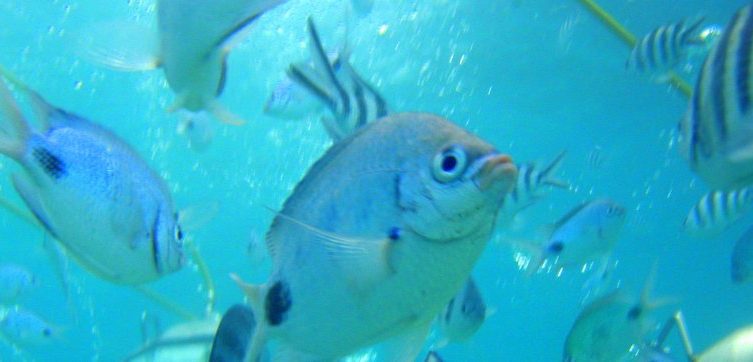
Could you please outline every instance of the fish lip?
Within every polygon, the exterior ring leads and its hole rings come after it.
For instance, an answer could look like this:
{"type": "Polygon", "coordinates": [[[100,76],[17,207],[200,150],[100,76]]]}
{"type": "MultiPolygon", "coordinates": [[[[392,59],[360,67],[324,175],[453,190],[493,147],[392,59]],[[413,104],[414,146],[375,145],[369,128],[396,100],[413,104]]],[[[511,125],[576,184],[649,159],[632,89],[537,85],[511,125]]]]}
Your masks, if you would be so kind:
{"type": "Polygon", "coordinates": [[[517,179],[518,170],[511,157],[505,154],[494,153],[484,157],[477,162],[476,170],[472,175],[472,179],[477,188],[483,192],[487,190],[500,182],[505,193],[510,191],[513,187],[517,179]]]}

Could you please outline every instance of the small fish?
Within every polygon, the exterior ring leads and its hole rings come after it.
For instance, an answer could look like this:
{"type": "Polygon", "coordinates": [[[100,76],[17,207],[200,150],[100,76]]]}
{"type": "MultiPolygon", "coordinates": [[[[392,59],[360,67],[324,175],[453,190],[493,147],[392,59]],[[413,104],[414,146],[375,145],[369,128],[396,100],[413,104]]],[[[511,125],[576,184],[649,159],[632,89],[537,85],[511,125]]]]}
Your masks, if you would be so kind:
{"type": "Polygon", "coordinates": [[[604,256],[612,250],[625,222],[626,214],[625,208],[609,199],[596,199],[582,204],[572,209],[553,225],[552,232],[544,246],[534,248],[531,266],[533,272],[539,269],[546,259],[555,259],[556,264],[562,267],[580,265],[604,256]]]}
{"type": "Polygon", "coordinates": [[[13,302],[23,294],[37,287],[39,283],[36,276],[24,267],[16,264],[5,263],[7,264],[0,264],[0,303],[7,304],[13,302]]]}
{"type": "Polygon", "coordinates": [[[426,359],[425,357],[424,362],[444,362],[444,359],[435,351],[429,351],[427,354],[426,359]]]}
{"type": "Polygon", "coordinates": [[[664,73],[676,67],[687,58],[688,52],[691,47],[704,45],[705,41],[701,36],[703,17],[691,21],[687,20],[676,23],[661,26],[653,30],[638,41],[632,50],[625,67],[641,72],[664,73]]]}
{"type": "Polygon", "coordinates": [[[639,301],[629,297],[623,290],[618,290],[595,300],[583,309],[576,319],[567,336],[564,348],[563,361],[573,362],[588,361],[619,361],[628,356],[631,346],[641,344],[646,336],[651,330],[651,321],[650,314],[664,302],[650,300],[649,293],[653,283],[656,268],[655,265],[645,284],[639,301]]]}
{"type": "Polygon", "coordinates": [[[267,341],[272,341],[289,356],[304,360],[331,360],[347,356],[361,349],[389,340],[402,347],[380,352],[380,358],[387,361],[413,361],[420,351],[433,320],[468,279],[471,270],[490,237],[502,200],[514,185],[518,173],[510,158],[469,132],[438,116],[420,113],[398,113],[368,124],[347,138],[335,143],[311,168],[278,212],[267,234],[267,244],[273,263],[270,279],[263,285],[249,285],[234,277],[248,297],[258,324],[249,349],[250,360],[254,360],[267,341]]]}
{"type": "Polygon", "coordinates": [[[55,340],[59,335],[58,329],[54,327],[35,313],[25,309],[16,306],[4,311],[0,311],[0,335],[11,342],[21,346],[34,346],[47,344],[55,340]]]}
{"type": "Polygon", "coordinates": [[[733,282],[738,283],[746,282],[752,279],[753,275],[753,225],[746,230],[746,231],[736,242],[733,249],[731,257],[731,277],[733,282]]]}
{"type": "Polygon", "coordinates": [[[299,120],[311,115],[317,113],[323,108],[323,104],[308,91],[308,89],[294,81],[286,75],[273,89],[265,104],[264,113],[276,118],[288,120],[299,120]]]}
{"type": "Polygon", "coordinates": [[[13,176],[14,187],[41,225],[86,269],[111,282],[126,284],[138,284],[155,280],[161,276],[179,270],[183,264],[182,235],[169,191],[164,182],[130,146],[109,131],[79,116],[49,104],[37,93],[15,79],[12,74],[0,68],[3,76],[28,98],[30,105],[42,125],[40,130],[32,129],[13,98],[5,82],[0,81],[0,111],[4,119],[12,125],[15,137],[8,133],[0,135],[0,152],[18,162],[26,172],[13,176]]]}
{"type": "Polygon", "coordinates": [[[749,74],[753,74],[753,63],[750,56],[750,45],[753,41],[753,4],[740,9],[729,23],[721,36],[707,55],[695,86],[686,114],[680,124],[680,153],[689,162],[690,168],[713,190],[729,190],[748,186],[753,183],[753,129],[750,125],[753,88],[749,86],[749,74]]]}
{"type": "Polygon", "coordinates": [[[193,112],[206,111],[225,123],[240,126],[244,121],[221,105],[217,99],[223,92],[227,76],[227,56],[246,34],[250,25],[266,12],[287,0],[158,0],[156,4],[157,14],[157,32],[121,24],[104,24],[102,28],[124,42],[114,41],[109,37],[103,40],[89,40],[88,57],[115,69],[129,71],[162,68],[168,83],[177,97],[167,111],[183,109],[193,112]]]}
{"type": "Polygon", "coordinates": [[[324,50],[313,20],[308,18],[308,27],[311,43],[313,67],[297,64],[291,64],[288,70],[288,76],[294,81],[305,88],[332,112],[333,118],[323,117],[322,122],[331,138],[335,141],[340,141],[371,121],[387,116],[389,112],[385,99],[355,71],[348,61],[347,49],[332,63],[324,50]]]}
{"type": "Polygon", "coordinates": [[[746,187],[741,189],[726,191],[712,191],[703,196],[694,206],[689,212],[683,224],[685,231],[691,235],[700,236],[711,236],[716,235],[725,230],[733,223],[738,220],[746,213],[750,210],[753,205],[753,188],[746,187]]]}
{"type": "Polygon", "coordinates": [[[178,126],[177,133],[187,137],[189,147],[196,152],[203,152],[209,147],[213,140],[215,132],[214,127],[207,113],[202,111],[193,113],[184,116],[178,126]]]}
{"type": "Polygon", "coordinates": [[[538,168],[535,164],[531,163],[517,165],[518,169],[518,179],[515,187],[512,192],[508,194],[504,201],[503,208],[501,212],[504,217],[510,218],[524,209],[530,206],[543,197],[545,192],[552,187],[568,189],[569,185],[566,183],[553,178],[553,174],[559,167],[565,155],[564,150],[555,159],[542,169],[538,168]]]}
{"type": "Polygon", "coordinates": [[[442,340],[435,346],[440,349],[450,342],[462,342],[467,340],[475,334],[489,315],[481,294],[472,278],[469,278],[467,282],[455,296],[450,301],[443,311],[438,317],[438,324],[442,340]]]}

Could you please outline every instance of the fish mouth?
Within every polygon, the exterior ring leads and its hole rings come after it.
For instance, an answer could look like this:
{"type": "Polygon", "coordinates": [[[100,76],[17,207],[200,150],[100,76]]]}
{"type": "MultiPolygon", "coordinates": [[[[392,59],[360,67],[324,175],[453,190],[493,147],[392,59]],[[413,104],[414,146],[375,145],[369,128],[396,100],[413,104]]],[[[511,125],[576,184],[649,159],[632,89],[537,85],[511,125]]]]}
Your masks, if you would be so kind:
{"type": "Polygon", "coordinates": [[[516,182],[518,171],[510,156],[503,154],[494,154],[484,157],[481,161],[481,165],[479,169],[473,177],[473,181],[481,191],[487,191],[491,186],[500,187],[505,193],[512,190],[516,182]]]}

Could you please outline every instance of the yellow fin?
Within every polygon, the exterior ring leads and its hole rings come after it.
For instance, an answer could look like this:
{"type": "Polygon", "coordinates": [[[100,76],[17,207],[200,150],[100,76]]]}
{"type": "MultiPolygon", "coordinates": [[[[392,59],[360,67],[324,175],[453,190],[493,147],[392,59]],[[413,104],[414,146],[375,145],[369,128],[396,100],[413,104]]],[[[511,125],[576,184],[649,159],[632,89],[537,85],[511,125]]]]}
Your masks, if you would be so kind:
{"type": "Polygon", "coordinates": [[[218,101],[214,100],[207,105],[207,111],[223,123],[234,126],[240,126],[245,125],[246,121],[228,110],[221,104],[218,101]]]}

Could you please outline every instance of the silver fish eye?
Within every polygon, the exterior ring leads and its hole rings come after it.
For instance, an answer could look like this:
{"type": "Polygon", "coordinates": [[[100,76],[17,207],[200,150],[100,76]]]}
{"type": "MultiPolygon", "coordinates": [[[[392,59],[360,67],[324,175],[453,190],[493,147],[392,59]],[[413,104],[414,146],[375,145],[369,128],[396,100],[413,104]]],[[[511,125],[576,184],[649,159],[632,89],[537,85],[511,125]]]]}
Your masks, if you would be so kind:
{"type": "Polygon", "coordinates": [[[465,169],[467,162],[467,155],[461,146],[451,146],[435,156],[433,162],[433,174],[435,179],[440,182],[445,183],[455,180],[462,174],[465,169]]]}

